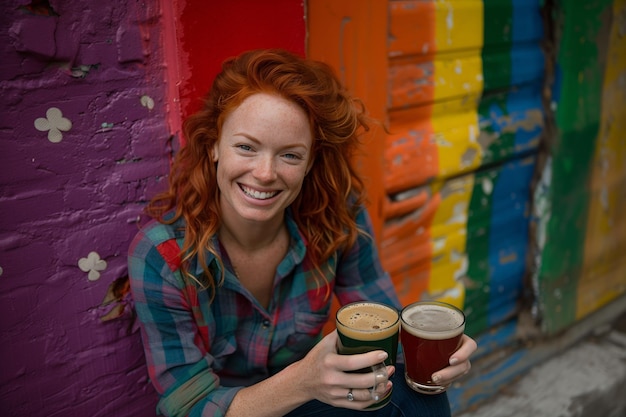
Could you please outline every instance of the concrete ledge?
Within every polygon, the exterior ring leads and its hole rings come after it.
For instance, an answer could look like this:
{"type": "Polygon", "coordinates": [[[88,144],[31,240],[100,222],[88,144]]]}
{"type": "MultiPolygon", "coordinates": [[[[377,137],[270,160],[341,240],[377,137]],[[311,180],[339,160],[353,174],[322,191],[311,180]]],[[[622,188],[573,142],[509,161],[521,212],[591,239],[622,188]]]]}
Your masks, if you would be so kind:
{"type": "Polygon", "coordinates": [[[568,417],[591,416],[615,417],[626,415],[626,308],[626,294],[616,300],[555,336],[523,343],[516,341],[512,328],[515,324],[508,324],[498,331],[477,339],[479,345],[497,348],[482,353],[474,362],[472,370],[465,379],[450,389],[449,394],[454,417],[526,416],[533,417],[568,417]],[[498,338],[501,331],[504,336],[498,338]]]}

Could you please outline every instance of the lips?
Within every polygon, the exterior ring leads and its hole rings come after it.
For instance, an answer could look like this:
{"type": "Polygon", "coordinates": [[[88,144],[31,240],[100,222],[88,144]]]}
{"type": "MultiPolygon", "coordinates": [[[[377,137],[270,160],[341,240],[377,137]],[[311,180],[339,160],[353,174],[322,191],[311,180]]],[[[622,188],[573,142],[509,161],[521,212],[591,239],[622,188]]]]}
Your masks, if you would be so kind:
{"type": "Polygon", "coordinates": [[[266,192],[258,191],[248,187],[241,185],[240,186],[240,187],[244,193],[248,196],[258,200],[266,200],[272,198],[278,194],[279,193],[278,191],[266,192]]]}

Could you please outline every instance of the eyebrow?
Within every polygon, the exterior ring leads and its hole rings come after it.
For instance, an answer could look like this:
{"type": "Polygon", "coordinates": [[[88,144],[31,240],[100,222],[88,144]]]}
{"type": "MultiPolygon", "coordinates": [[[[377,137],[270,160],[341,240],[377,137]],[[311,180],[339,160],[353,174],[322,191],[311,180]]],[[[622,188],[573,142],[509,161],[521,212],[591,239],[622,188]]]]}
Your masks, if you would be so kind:
{"type": "MultiPolygon", "coordinates": [[[[262,144],[262,141],[251,135],[244,132],[237,132],[232,134],[234,135],[232,136],[242,136],[249,140],[250,140],[258,144],[262,144]]],[[[311,148],[306,146],[305,144],[300,142],[295,142],[297,143],[287,144],[286,146],[282,146],[281,149],[299,148],[303,148],[307,150],[310,150],[311,148]]]]}

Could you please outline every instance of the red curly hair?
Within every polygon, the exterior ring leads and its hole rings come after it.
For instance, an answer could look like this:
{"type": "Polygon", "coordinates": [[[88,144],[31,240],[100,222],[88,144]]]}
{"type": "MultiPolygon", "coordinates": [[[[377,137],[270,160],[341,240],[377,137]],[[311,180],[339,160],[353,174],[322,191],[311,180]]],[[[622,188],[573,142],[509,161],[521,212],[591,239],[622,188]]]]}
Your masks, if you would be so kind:
{"type": "Polygon", "coordinates": [[[312,150],[313,166],[304,181],[301,192],[291,206],[295,222],[308,242],[307,250],[309,258],[316,270],[338,250],[352,247],[359,232],[355,221],[356,211],[364,202],[364,186],[353,164],[361,133],[369,129],[364,107],[360,101],[351,97],[339,81],[330,67],[324,63],[307,59],[283,50],[272,49],[250,51],[225,61],[206,98],[202,109],[185,120],[183,127],[186,142],[174,160],[169,180],[169,189],[153,199],[147,208],[148,214],[169,225],[182,217],[185,221],[185,238],[182,252],[184,262],[196,256],[208,279],[202,280],[187,274],[189,278],[214,291],[223,276],[217,281],[208,271],[206,251],[217,255],[210,241],[220,227],[219,191],[216,178],[216,166],[212,159],[214,144],[218,141],[225,118],[249,96],[260,92],[276,94],[299,105],[308,116],[312,131],[313,143],[312,150]],[[163,215],[170,210],[174,210],[174,216],[165,221],[163,215]]]}

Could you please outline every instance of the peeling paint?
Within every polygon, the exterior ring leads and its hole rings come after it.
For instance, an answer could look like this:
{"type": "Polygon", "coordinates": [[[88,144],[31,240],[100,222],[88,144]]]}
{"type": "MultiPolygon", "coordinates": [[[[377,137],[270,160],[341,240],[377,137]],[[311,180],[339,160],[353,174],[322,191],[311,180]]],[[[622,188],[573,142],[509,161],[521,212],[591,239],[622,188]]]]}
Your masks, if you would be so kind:
{"type": "Polygon", "coordinates": [[[89,7],[55,1],[27,1],[5,0],[0,33],[3,62],[0,93],[3,97],[0,126],[7,139],[3,151],[2,205],[5,211],[12,213],[11,224],[0,229],[0,260],[3,282],[3,335],[12,341],[6,349],[0,375],[2,414],[13,416],[72,415],[82,416],[127,415],[146,417],[154,413],[156,398],[148,380],[139,333],[126,331],[133,318],[129,315],[104,324],[92,309],[99,304],[110,282],[125,274],[127,244],[137,230],[137,223],[127,223],[127,218],[137,218],[146,199],[145,192],[153,193],[157,176],[168,172],[166,140],[169,136],[162,107],[157,105],[150,114],[140,104],[138,91],[146,91],[161,104],[163,82],[159,34],[160,11],[152,3],[142,6],[118,1],[89,3],[89,7]],[[120,26],[127,27],[126,53],[141,57],[140,65],[120,62],[114,36],[120,26]],[[135,178],[116,173],[116,160],[141,158],[135,178]],[[140,31],[133,28],[139,24],[148,29],[148,38],[133,42],[140,31]],[[98,134],[103,120],[116,127],[98,134]],[[150,55],[143,55],[142,42],[146,42],[150,55]]]}
{"type": "MultiPolygon", "coordinates": [[[[410,196],[415,205],[398,206],[398,200],[385,205],[387,221],[384,229],[382,251],[384,261],[400,291],[401,300],[442,297],[473,312],[469,331],[477,331],[514,314],[515,304],[493,296],[506,293],[506,300],[510,300],[521,293],[524,265],[530,179],[535,164],[526,156],[537,149],[544,126],[541,96],[542,79],[540,49],[516,48],[510,53],[511,63],[523,56],[531,64],[528,72],[518,74],[516,68],[508,79],[498,78],[499,86],[511,88],[505,94],[486,96],[483,91],[488,82],[494,86],[493,71],[484,76],[485,58],[490,51],[483,49],[483,13],[492,13],[482,2],[391,2],[390,81],[390,120],[391,130],[385,155],[385,185],[390,196],[404,195],[406,190],[421,190],[410,196]],[[420,141],[412,142],[413,132],[419,132],[420,141]]],[[[525,7],[521,20],[542,26],[539,5],[525,7]]],[[[542,34],[532,26],[529,39],[540,41],[542,34]]],[[[507,17],[498,16],[497,22],[507,21],[507,17]]],[[[492,68],[503,69],[502,62],[492,68]]],[[[502,47],[495,56],[500,60],[502,47]]]]}
{"type": "Polygon", "coordinates": [[[571,0],[555,2],[554,16],[561,30],[557,34],[553,68],[557,70],[550,98],[551,119],[556,128],[551,138],[543,177],[535,192],[534,203],[538,217],[533,244],[537,247],[533,261],[533,283],[538,305],[535,310],[545,333],[555,333],[614,299],[626,289],[626,263],[622,260],[626,243],[626,223],[622,219],[626,204],[626,197],[622,191],[626,182],[623,109],[626,104],[626,96],[618,81],[626,71],[626,57],[619,27],[619,17],[626,9],[625,0],[603,0],[582,5],[571,0]]]}

